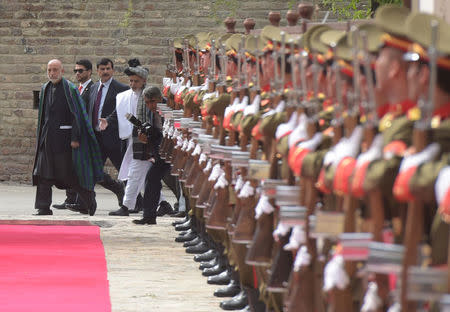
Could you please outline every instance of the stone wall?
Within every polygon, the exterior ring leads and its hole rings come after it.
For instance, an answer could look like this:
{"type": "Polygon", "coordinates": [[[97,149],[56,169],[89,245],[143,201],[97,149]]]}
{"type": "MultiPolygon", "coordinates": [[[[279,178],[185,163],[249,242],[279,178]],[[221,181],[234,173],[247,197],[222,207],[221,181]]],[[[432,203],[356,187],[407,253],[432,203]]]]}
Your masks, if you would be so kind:
{"type": "MultiPolygon", "coordinates": [[[[46,82],[46,63],[54,57],[62,60],[66,69],[66,79],[74,79],[72,71],[75,61],[81,58],[88,58],[94,63],[102,57],[109,57],[114,60],[118,79],[126,83],[126,78],[122,73],[128,58],[138,57],[143,65],[149,67],[151,76],[150,83],[160,83],[169,55],[167,38],[180,37],[186,34],[214,30],[225,30],[223,24],[218,22],[229,14],[226,7],[221,7],[215,1],[191,0],[180,1],[176,0],[155,1],[135,0],[13,0],[0,0],[0,181],[30,182],[35,146],[35,132],[37,120],[37,110],[33,108],[33,91],[39,90],[42,83],[46,82]]],[[[267,15],[269,11],[280,11],[283,17],[292,1],[284,0],[252,1],[234,1],[236,7],[237,31],[243,31],[243,20],[247,17],[255,17],[257,29],[267,25],[267,15]]],[[[282,26],[287,24],[282,19],[282,26]]],[[[93,78],[98,79],[95,73],[93,78]]]]}

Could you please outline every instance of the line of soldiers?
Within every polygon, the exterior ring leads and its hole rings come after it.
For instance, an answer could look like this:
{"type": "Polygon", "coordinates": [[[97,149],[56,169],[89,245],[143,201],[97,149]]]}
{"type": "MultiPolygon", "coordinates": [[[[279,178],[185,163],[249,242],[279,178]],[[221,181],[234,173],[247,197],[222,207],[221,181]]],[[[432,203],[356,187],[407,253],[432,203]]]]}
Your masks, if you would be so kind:
{"type": "Polygon", "coordinates": [[[173,61],[169,64],[163,83],[168,104],[159,107],[165,119],[161,156],[172,165],[171,174],[179,177],[189,204],[189,218],[173,224],[182,232],[176,240],[185,244],[186,252],[194,254],[209,283],[223,285],[213,295],[232,298],[220,303],[223,310],[266,311],[391,311],[450,311],[449,286],[450,152],[450,26],[438,17],[396,6],[382,6],[376,12],[373,20],[355,23],[348,31],[334,29],[326,24],[312,25],[299,34],[271,25],[247,34],[203,32],[173,41],[173,61]]]}

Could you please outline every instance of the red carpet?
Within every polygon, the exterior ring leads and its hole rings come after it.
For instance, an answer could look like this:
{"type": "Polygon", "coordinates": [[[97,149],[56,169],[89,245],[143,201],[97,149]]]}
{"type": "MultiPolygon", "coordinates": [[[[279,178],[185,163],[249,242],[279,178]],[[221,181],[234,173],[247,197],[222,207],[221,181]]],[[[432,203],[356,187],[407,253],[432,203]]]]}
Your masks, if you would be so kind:
{"type": "Polygon", "coordinates": [[[102,312],[111,311],[105,254],[101,240],[99,226],[64,226],[0,225],[0,311],[11,312],[23,311],[32,312],[102,312]]]}

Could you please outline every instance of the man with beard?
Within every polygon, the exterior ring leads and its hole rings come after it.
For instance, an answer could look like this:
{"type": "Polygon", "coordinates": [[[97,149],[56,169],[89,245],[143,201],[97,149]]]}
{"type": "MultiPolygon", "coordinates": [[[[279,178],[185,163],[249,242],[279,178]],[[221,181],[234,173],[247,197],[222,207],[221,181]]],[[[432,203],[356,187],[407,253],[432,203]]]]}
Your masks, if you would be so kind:
{"type": "Polygon", "coordinates": [[[145,86],[149,71],[141,65],[139,59],[132,59],[128,61],[129,66],[124,72],[129,78],[130,89],[126,91],[119,93],[116,98],[116,109],[111,115],[106,118],[100,118],[100,123],[99,127],[103,131],[112,123],[118,124],[119,133],[119,137],[128,142],[126,152],[121,165],[118,178],[126,182],[125,194],[123,204],[118,210],[109,212],[109,215],[118,216],[128,216],[131,209],[135,210],[138,195],[143,188],[146,174],[152,164],[149,160],[149,155],[145,151],[145,145],[138,140],[137,133],[137,128],[127,119],[126,115],[129,114],[135,116],[140,113],[141,118],[147,116],[144,114],[145,108],[142,92],[145,86]]]}
{"type": "MultiPolygon", "coordinates": [[[[75,77],[79,84],[78,89],[82,99],[83,99],[85,106],[89,102],[89,98],[90,90],[93,84],[94,84],[91,79],[92,71],[92,63],[86,59],[82,59],[77,61],[74,69],[75,77]]],[[[65,201],[61,204],[54,204],[53,207],[57,209],[67,209],[66,205],[72,205],[79,204],[77,200],[77,195],[75,191],[71,189],[66,189],[66,197],[65,201]]]]}
{"type": "Polygon", "coordinates": [[[100,150],[88,119],[83,101],[77,91],[76,86],[62,77],[64,71],[61,61],[54,59],[47,64],[47,73],[50,81],[43,85],[40,95],[36,153],[33,171],[33,185],[37,186],[35,205],[38,215],[53,215],[50,207],[52,199],[52,186],[63,189],[71,188],[78,193],[85,204],[90,215],[94,215],[96,208],[95,194],[93,190],[96,182],[100,181],[103,176],[100,150]]]}

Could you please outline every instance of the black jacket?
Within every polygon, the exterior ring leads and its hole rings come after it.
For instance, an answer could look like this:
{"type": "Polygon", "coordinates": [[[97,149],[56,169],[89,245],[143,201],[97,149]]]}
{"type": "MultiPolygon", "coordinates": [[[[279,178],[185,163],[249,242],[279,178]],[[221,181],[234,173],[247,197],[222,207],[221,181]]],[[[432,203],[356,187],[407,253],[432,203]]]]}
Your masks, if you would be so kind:
{"type": "MultiPolygon", "coordinates": [[[[116,108],[116,95],[120,93],[129,89],[129,86],[112,79],[111,83],[108,89],[103,106],[102,110],[101,117],[104,118],[110,115],[116,108]]],[[[118,132],[118,126],[117,122],[112,122],[105,130],[100,132],[101,137],[103,145],[111,147],[117,146],[120,151],[120,140],[118,132]]],[[[87,109],[88,116],[90,121],[92,122],[93,110],[95,102],[98,92],[100,82],[96,82],[90,89],[89,98],[89,103],[87,109]]]]}
{"type": "MultiPolygon", "coordinates": [[[[81,96],[87,108],[89,102],[90,95],[91,89],[94,84],[95,83],[91,80],[87,86],[82,90],[81,96]]],[[[85,110],[89,111],[87,109],[85,110]]]]}
{"type": "Polygon", "coordinates": [[[138,138],[138,129],[135,127],[133,127],[133,158],[141,160],[147,160],[151,158],[158,160],[159,158],[159,154],[160,146],[162,142],[163,135],[162,134],[162,128],[160,124],[155,122],[155,118],[153,118],[152,122],[148,123],[152,126],[149,127],[150,131],[147,135],[147,143],[141,142],[138,138]]]}

